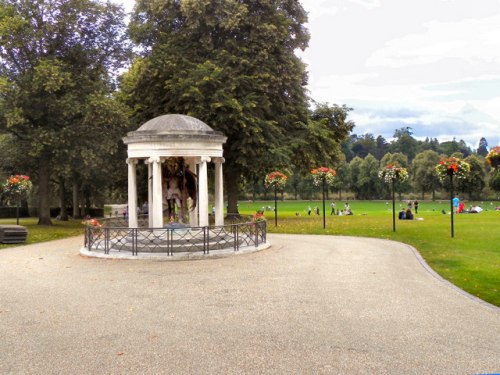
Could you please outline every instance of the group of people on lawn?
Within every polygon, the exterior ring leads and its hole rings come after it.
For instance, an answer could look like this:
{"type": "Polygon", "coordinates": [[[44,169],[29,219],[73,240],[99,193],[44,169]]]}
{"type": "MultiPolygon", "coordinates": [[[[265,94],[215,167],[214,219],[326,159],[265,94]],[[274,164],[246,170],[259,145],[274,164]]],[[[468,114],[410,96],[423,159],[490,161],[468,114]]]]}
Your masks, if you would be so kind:
{"type": "Polygon", "coordinates": [[[458,196],[455,196],[452,200],[453,205],[455,213],[479,213],[483,211],[483,209],[479,206],[472,206],[468,209],[470,210],[465,210],[465,205],[464,201],[461,201],[458,196]]]}
{"type": "Polygon", "coordinates": [[[415,211],[415,214],[419,214],[418,213],[419,202],[416,200],[414,201],[408,200],[407,204],[407,208],[402,208],[400,212],[399,213],[398,218],[401,220],[412,220],[414,219],[414,215],[412,211],[412,207],[415,211]]]}

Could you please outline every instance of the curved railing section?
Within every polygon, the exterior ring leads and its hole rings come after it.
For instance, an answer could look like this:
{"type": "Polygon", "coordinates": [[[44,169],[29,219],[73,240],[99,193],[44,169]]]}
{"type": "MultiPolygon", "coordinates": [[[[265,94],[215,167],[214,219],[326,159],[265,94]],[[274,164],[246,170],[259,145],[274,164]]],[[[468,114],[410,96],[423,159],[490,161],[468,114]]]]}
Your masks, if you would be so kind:
{"type": "Polygon", "coordinates": [[[230,250],[238,251],[245,247],[257,247],[266,242],[267,227],[265,221],[251,221],[251,217],[239,219],[243,221],[219,226],[191,227],[183,227],[168,226],[164,228],[147,228],[148,222],[147,217],[138,217],[138,228],[128,228],[128,222],[126,218],[118,217],[103,219],[99,225],[85,225],[85,240],[84,247],[89,251],[97,251],[105,254],[122,253],[128,253],[134,255],[141,253],[163,253],[170,256],[183,253],[199,253],[208,254],[215,251],[230,250]]]}

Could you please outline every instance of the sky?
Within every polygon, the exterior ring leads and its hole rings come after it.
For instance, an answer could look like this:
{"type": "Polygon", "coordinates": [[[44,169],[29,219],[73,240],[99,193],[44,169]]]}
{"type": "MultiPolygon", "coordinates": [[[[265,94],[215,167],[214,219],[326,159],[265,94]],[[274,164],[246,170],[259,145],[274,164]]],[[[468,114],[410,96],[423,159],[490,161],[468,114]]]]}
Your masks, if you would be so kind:
{"type": "MultiPolygon", "coordinates": [[[[485,137],[490,148],[500,144],[500,0],[480,0],[476,2],[469,0],[301,0],[303,7],[308,12],[309,48],[298,54],[306,64],[309,76],[308,94],[317,102],[351,106],[350,119],[356,123],[353,133],[360,135],[370,133],[391,140],[396,129],[410,126],[416,139],[436,138],[440,141],[462,140],[475,149],[481,137],[485,137]]],[[[124,5],[127,11],[132,9],[135,0],[113,0],[124,5]]]]}

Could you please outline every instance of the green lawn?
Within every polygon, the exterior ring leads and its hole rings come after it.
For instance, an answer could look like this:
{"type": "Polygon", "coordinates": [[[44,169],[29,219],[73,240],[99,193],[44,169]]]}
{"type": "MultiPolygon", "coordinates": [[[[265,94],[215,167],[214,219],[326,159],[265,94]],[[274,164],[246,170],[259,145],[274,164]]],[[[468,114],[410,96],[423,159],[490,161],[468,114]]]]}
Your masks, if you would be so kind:
{"type": "MultiPolygon", "coordinates": [[[[455,237],[451,238],[449,202],[420,202],[418,220],[396,220],[396,233],[392,229],[392,202],[350,201],[350,205],[353,211],[354,216],[330,216],[329,201],[326,205],[326,229],[323,229],[322,201],[287,201],[278,203],[278,227],[274,223],[274,212],[265,210],[265,215],[268,220],[268,232],[278,233],[324,234],[375,237],[404,242],[417,248],[430,266],[443,277],[468,292],[500,307],[500,232],[499,228],[500,218],[500,211],[494,211],[495,202],[477,202],[486,210],[479,214],[464,214],[454,215],[455,229],[455,237]],[[320,208],[320,215],[307,215],[308,206],[320,208]],[[444,209],[448,214],[440,213],[444,209]]],[[[267,206],[274,207],[274,201],[264,202],[240,202],[240,213],[250,214],[267,206]]],[[[404,202],[396,202],[396,211],[405,206],[404,202]]],[[[337,202],[337,206],[343,207],[343,202],[337,202]]]]}
{"type": "MultiPolygon", "coordinates": [[[[488,202],[478,202],[486,210],[479,214],[465,214],[455,215],[455,238],[450,237],[450,227],[449,202],[420,202],[418,218],[424,220],[396,220],[397,232],[392,232],[392,202],[350,201],[354,216],[330,216],[329,202],[327,202],[326,229],[323,229],[322,214],[307,216],[307,206],[322,208],[322,201],[287,201],[278,203],[278,227],[274,226],[274,212],[265,210],[265,215],[268,220],[268,231],[272,233],[292,233],[360,236],[390,239],[407,243],[417,248],[430,266],[446,279],[472,294],[500,307],[500,232],[499,228],[500,218],[500,211],[494,211],[495,204],[488,202]],[[440,211],[444,209],[448,214],[443,215],[440,211]]],[[[36,226],[37,220],[33,218],[22,218],[20,224],[27,227],[29,232],[27,243],[33,243],[47,241],[83,234],[83,227],[80,220],[62,222],[54,220],[52,227],[36,226]]],[[[274,201],[264,202],[240,202],[240,214],[252,214],[266,206],[274,207],[274,201]]],[[[15,219],[1,219],[0,224],[15,224],[15,219]]],[[[397,211],[406,204],[397,202],[396,207],[397,211]]],[[[15,245],[0,245],[0,249],[10,246],[15,245]]],[[[337,202],[337,206],[343,206],[343,202],[337,202]]]]}
{"type": "MultiPolygon", "coordinates": [[[[84,232],[84,228],[80,220],[61,221],[53,220],[53,226],[41,226],[37,225],[38,219],[34,218],[21,218],[19,224],[28,228],[28,235],[26,243],[29,244],[48,241],[65,238],[73,236],[82,235],[84,232]]],[[[0,224],[16,224],[16,219],[0,219],[0,224]]],[[[20,245],[12,245],[0,244],[0,249],[7,247],[18,246],[20,245]]]]}

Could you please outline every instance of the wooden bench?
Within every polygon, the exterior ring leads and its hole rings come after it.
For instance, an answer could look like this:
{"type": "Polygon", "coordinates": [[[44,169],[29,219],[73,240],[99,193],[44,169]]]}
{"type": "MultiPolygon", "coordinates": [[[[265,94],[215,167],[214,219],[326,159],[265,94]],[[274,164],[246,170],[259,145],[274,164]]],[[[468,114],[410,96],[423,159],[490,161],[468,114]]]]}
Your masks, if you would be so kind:
{"type": "Polygon", "coordinates": [[[23,226],[17,225],[0,225],[0,243],[9,244],[20,243],[25,242],[28,234],[27,228],[23,226]]]}

